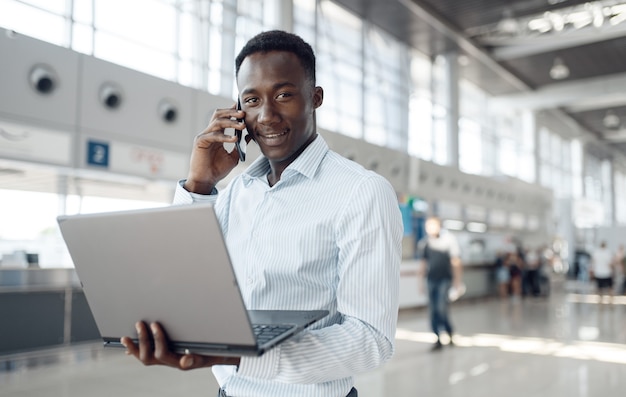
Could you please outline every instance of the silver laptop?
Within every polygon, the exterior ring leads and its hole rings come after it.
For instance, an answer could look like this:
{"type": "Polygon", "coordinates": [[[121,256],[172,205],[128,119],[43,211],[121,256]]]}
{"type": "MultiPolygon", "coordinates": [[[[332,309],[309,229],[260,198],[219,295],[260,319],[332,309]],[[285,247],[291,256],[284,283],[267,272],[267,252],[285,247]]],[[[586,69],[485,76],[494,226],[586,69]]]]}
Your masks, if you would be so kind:
{"type": "Polygon", "coordinates": [[[248,311],[244,305],[219,224],[212,206],[207,204],[162,207],[161,208],[65,216],[59,216],[57,220],[97,326],[106,346],[122,347],[118,340],[123,336],[137,337],[134,325],[139,319],[148,322],[157,321],[163,325],[173,350],[229,356],[260,355],[328,314],[326,310],[304,311],[248,311]]]}

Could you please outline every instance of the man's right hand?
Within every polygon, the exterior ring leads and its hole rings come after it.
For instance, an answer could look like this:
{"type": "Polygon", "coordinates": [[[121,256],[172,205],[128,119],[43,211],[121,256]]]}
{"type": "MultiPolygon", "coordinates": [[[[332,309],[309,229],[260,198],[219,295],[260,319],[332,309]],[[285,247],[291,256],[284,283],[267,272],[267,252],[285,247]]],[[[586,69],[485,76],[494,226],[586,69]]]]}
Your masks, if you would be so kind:
{"type": "Polygon", "coordinates": [[[195,137],[190,163],[190,168],[184,188],[190,192],[209,195],[217,183],[228,175],[236,166],[239,160],[239,156],[235,148],[229,153],[224,147],[224,143],[235,143],[237,137],[224,134],[226,128],[245,130],[245,123],[236,119],[243,120],[245,116],[245,112],[237,110],[234,104],[230,109],[218,109],[214,112],[207,128],[195,137]]]}
{"type": "Polygon", "coordinates": [[[182,370],[189,370],[199,368],[210,367],[214,365],[239,365],[240,361],[239,357],[208,356],[190,353],[181,354],[170,350],[168,340],[164,329],[157,323],[146,324],[142,321],[135,324],[137,332],[138,340],[136,345],[130,337],[123,337],[119,340],[126,349],[126,354],[133,356],[147,366],[158,365],[168,366],[182,370]]]}

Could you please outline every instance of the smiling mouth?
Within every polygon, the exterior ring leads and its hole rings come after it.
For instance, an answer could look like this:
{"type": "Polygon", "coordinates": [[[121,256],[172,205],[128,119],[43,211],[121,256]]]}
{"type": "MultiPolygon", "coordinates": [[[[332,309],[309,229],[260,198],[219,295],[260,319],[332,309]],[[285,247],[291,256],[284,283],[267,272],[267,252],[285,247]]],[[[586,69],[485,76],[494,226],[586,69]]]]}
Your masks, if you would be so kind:
{"type": "Polygon", "coordinates": [[[279,133],[267,134],[259,134],[259,137],[262,139],[267,140],[271,140],[279,138],[288,134],[288,130],[285,130],[279,133]]]}

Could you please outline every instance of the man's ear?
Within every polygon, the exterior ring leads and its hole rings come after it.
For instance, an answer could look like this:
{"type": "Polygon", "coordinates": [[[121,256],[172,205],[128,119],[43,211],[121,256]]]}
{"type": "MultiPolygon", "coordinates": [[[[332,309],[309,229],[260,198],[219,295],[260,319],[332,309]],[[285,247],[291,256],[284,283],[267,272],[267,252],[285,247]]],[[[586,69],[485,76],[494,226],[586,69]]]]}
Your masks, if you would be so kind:
{"type": "Polygon", "coordinates": [[[316,109],[320,107],[322,105],[323,101],[324,92],[322,87],[316,86],[315,88],[314,86],[313,97],[313,108],[316,109]]]}

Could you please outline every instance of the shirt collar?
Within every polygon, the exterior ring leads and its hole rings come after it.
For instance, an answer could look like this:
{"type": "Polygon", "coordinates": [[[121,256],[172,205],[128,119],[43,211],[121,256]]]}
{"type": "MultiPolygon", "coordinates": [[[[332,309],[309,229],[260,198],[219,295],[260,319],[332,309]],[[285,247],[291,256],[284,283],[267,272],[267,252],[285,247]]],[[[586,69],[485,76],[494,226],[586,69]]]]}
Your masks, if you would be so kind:
{"type": "MultiPolygon", "coordinates": [[[[305,149],[283,172],[282,176],[289,176],[295,173],[299,173],[308,178],[312,178],[315,174],[329,148],[325,140],[318,134],[316,138],[305,149]]],[[[262,154],[242,173],[242,177],[246,185],[256,178],[265,178],[270,171],[269,161],[262,154]]]]}

